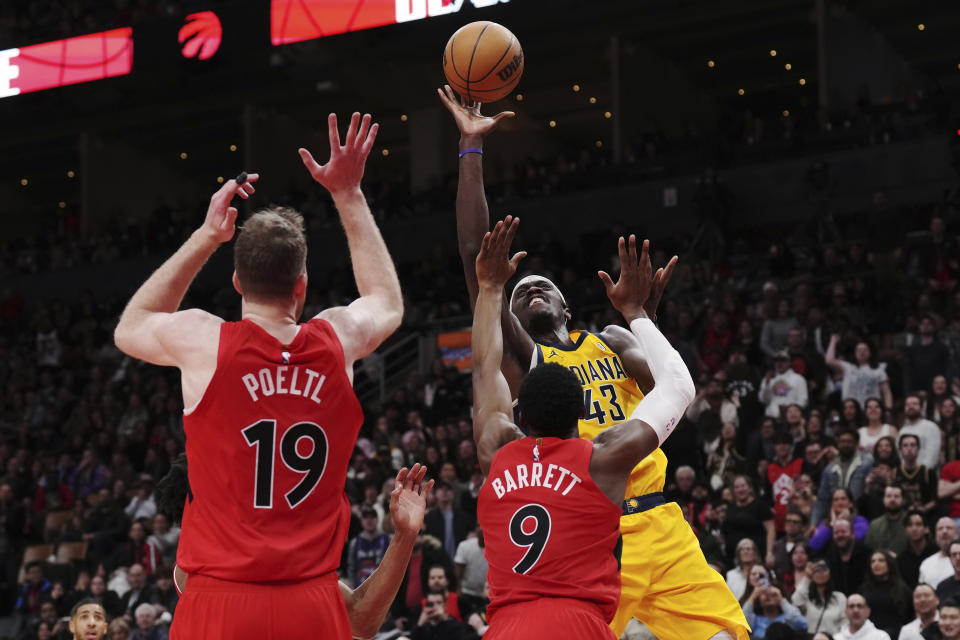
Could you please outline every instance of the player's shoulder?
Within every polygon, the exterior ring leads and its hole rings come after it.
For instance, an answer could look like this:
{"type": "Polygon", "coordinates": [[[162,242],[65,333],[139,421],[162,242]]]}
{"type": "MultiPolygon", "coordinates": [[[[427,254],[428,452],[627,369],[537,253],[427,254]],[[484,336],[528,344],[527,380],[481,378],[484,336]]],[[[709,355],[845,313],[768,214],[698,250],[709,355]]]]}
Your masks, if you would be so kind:
{"type": "Polygon", "coordinates": [[[219,334],[220,327],[226,322],[221,318],[200,308],[187,308],[168,315],[162,325],[165,332],[178,339],[187,339],[196,338],[202,340],[210,339],[212,334],[219,334]]]}
{"type": "Polygon", "coordinates": [[[606,326],[603,330],[596,335],[615,351],[620,351],[637,345],[637,340],[632,332],[618,325],[611,324],[606,326]]]}

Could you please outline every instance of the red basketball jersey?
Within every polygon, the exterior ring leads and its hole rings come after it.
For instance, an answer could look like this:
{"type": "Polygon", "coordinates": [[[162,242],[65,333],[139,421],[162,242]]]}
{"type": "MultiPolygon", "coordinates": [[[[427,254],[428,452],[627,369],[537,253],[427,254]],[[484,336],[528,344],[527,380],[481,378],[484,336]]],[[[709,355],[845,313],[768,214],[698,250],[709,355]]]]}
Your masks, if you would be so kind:
{"type": "Polygon", "coordinates": [[[305,580],[337,569],[350,521],[349,504],[344,489],[347,468],[362,421],[362,411],[347,375],[341,343],[328,322],[316,319],[304,324],[291,344],[283,345],[252,321],[221,324],[216,371],[198,406],[184,420],[190,489],[184,515],[176,563],[188,573],[198,573],[225,580],[255,582],[305,580]]]}
{"type": "Polygon", "coordinates": [[[619,534],[621,508],[613,504],[592,480],[589,471],[593,443],[579,439],[543,438],[537,447],[535,438],[526,437],[503,446],[494,457],[487,480],[481,489],[478,500],[478,517],[483,530],[491,601],[487,611],[492,621],[498,608],[543,597],[573,598],[596,604],[607,622],[612,619],[618,604],[621,586],[618,564],[614,554],[619,534]]]}

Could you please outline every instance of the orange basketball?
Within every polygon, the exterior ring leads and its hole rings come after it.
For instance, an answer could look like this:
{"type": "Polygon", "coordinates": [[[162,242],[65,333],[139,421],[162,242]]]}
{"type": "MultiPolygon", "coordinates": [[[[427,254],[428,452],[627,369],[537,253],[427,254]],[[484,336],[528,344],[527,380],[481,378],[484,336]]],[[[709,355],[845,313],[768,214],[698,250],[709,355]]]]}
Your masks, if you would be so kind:
{"type": "Polygon", "coordinates": [[[509,30],[501,25],[487,21],[478,21],[463,26],[452,35],[445,48],[443,56],[443,70],[448,84],[459,94],[470,101],[491,102],[501,99],[514,90],[523,72],[524,66],[523,53],[519,42],[509,30]]]}

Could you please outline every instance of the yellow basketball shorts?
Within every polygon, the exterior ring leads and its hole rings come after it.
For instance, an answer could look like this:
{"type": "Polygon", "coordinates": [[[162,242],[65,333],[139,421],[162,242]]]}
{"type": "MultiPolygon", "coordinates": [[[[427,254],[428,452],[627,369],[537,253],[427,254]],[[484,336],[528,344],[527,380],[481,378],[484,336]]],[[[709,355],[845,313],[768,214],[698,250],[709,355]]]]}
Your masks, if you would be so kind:
{"type": "Polygon", "coordinates": [[[623,541],[621,560],[622,591],[619,606],[611,626],[615,634],[620,637],[632,616],[644,623],[659,640],[705,640],[726,629],[734,638],[746,640],[750,630],[740,606],[720,574],[708,566],[697,539],[676,503],[670,502],[642,512],[621,517],[621,530],[623,541]]]}

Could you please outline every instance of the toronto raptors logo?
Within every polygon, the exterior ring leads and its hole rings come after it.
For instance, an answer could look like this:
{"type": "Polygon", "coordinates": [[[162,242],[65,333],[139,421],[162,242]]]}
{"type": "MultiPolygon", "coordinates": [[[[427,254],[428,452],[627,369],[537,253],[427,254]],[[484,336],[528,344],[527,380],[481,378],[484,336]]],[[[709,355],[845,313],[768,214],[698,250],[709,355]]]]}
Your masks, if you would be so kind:
{"type": "Polygon", "coordinates": [[[183,45],[182,55],[187,58],[196,58],[203,60],[211,58],[217,51],[220,45],[222,37],[222,29],[218,16],[212,11],[204,11],[197,13],[189,14],[186,19],[186,23],[180,29],[178,35],[178,42],[183,45]]]}

